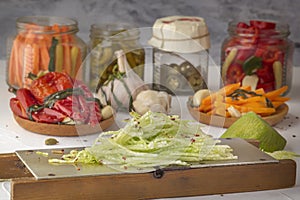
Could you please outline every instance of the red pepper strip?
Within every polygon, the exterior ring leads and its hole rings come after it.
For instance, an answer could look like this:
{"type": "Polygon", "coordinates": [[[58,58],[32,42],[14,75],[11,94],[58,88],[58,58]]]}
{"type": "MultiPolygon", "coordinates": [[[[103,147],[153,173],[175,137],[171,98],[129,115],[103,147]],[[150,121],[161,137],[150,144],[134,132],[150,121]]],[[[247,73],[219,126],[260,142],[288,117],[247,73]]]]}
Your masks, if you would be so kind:
{"type": "Polygon", "coordinates": [[[274,83],[275,79],[272,66],[267,65],[263,65],[263,67],[259,69],[258,68],[256,73],[259,78],[259,83],[257,84],[262,84],[272,82],[274,83]]]}
{"type": "Polygon", "coordinates": [[[88,111],[86,112],[82,112],[82,109],[80,104],[78,100],[75,96],[70,96],[65,99],[60,100],[56,101],[53,107],[55,109],[63,113],[72,119],[77,123],[85,123],[85,122],[88,117],[88,111]]]}
{"type": "Polygon", "coordinates": [[[235,58],[235,63],[242,64],[250,57],[252,56],[255,50],[256,49],[249,47],[251,48],[246,47],[248,48],[239,48],[237,54],[235,58]]]}
{"type": "Polygon", "coordinates": [[[89,123],[90,107],[89,109],[90,104],[89,106],[86,100],[83,96],[78,96],[79,108],[85,120],[85,123],[89,123]]]}
{"type": "Polygon", "coordinates": [[[268,64],[272,64],[279,59],[279,54],[276,52],[268,51],[267,50],[263,56],[263,62],[268,64]]]}
{"type": "Polygon", "coordinates": [[[33,117],[34,121],[44,123],[57,123],[62,122],[65,118],[67,116],[62,113],[53,109],[48,108],[44,108],[38,112],[32,113],[32,119],[33,117]]]}
{"type": "Polygon", "coordinates": [[[87,86],[87,85],[82,82],[83,81],[76,80],[74,83],[74,88],[79,88],[83,90],[85,98],[93,98],[93,94],[87,86]]]}
{"type": "Polygon", "coordinates": [[[262,59],[262,57],[265,53],[267,50],[262,48],[257,48],[254,54],[254,56],[259,57],[261,57],[262,59]]]}
{"type": "Polygon", "coordinates": [[[26,111],[23,107],[20,102],[17,98],[11,98],[10,101],[10,107],[13,113],[18,116],[23,118],[28,119],[28,117],[26,113],[26,111]]]}
{"type": "Polygon", "coordinates": [[[23,108],[26,110],[31,106],[33,105],[37,105],[38,103],[38,102],[29,89],[23,88],[19,88],[21,89],[18,89],[16,93],[16,97],[20,102],[23,108]]]}
{"type": "Polygon", "coordinates": [[[90,101],[92,102],[88,102],[89,112],[90,113],[89,118],[89,124],[92,126],[94,126],[98,124],[102,119],[101,110],[98,103],[94,101],[90,101]]]}

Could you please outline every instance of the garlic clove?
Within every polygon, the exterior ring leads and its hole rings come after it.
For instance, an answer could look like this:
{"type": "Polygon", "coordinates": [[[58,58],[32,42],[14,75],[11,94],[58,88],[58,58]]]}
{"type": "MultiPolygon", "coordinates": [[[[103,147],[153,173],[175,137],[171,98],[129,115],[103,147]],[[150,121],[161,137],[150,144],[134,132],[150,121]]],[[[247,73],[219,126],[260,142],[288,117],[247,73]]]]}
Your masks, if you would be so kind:
{"type": "Polygon", "coordinates": [[[241,113],[236,109],[232,106],[231,106],[227,109],[229,113],[232,117],[238,117],[236,118],[241,117],[241,113]]]}
{"type": "Polygon", "coordinates": [[[149,111],[149,107],[144,104],[143,101],[139,100],[135,100],[134,102],[133,100],[133,107],[136,112],[142,115],[149,111]]]}
{"type": "Polygon", "coordinates": [[[251,74],[253,75],[247,75],[243,78],[242,82],[242,86],[250,86],[251,88],[251,90],[255,90],[257,86],[259,79],[257,75],[255,74],[251,74]]]}
{"type": "Polygon", "coordinates": [[[204,98],[210,95],[210,91],[207,89],[202,89],[200,90],[199,90],[194,94],[193,99],[193,106],[197,106],[196,107],[200,106],[201,103],[204,98]]]}
{"type": "Polygon", "coordinates": [[[101,109],[101,112],[103,120],[110,118],[113,114],[113,108],[110,106],[109,105],[105,106],[105,107],[101,109]]]}

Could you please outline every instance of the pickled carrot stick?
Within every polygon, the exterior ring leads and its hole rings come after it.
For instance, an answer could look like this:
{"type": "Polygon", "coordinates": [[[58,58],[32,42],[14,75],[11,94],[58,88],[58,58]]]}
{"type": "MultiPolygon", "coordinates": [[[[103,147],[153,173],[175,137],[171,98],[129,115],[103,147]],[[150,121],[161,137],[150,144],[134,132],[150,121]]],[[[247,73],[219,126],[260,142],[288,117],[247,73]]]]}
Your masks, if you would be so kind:
{"type": "Polygon", "coordinates": [[[15,64],[16,62],[17,64],[15,67],[16,70],[14,75],[16,76],[16,80],[17,84],[16,85],[20,87],[23,87],[23,80],[22,82],[23,76],[23,66],[19,64],[18,65],[17,60],[18,56],[19,56],[21,55],[17,55],[16,56],[15,64]]]}
{"type": "Polygon", "coordinates": [[[33,71],[33,65],[34,53],[33,46],[32,46],[29,44],[27,44],[24,49],[24,63],[23,68],[24,68],[22,76],[23,82],[25,87],[29,87],[31,82],[31,80],[27,78],[28,74],[33,71]]]}
{"type": "Polygon", "coordinates": [[[39,69],[40,54],[39,52],[40,50],[38,45],[36,44],[34,44],[33,47],[33,57],[34,55],[33,62],[33,66],[32,73],[36,75],[37,73],[38,75],[39,69]]]}
{"type": "Polygon", "coordinates": [[[255,93],[259,95],[264,95],[265,93],[264,89],[263,88],[259,88],[259,89],[254,90],[255,93]]]}
{"type": "Polygon", "coordinates": [[[210,95],[206,97],[202,100],[201,104],[208,105],[210,104],[215,100],[216,96],[222,94],[220,95],[226,96],[230,94],[240,87],[240,83],[235,83],[233,84],[227,85],[222,88],[215,93],[213,93],[210,95]]]}
{"type": "Polygon", "coordinates": [[[11,75],[15,76],[14,78],[16,82],[15,81],[16,86],[21,87],[23,86],[22,78],[23,66],[23,59],[20,58],[20,56],[23,56],[23,49],[24,45],[23,44],[19,39],[18,36],[14,41],[14,47],[13,47],[15,52],[13,62],[14,66],[13,67],[15,70],[13,74],[11,75]]]}
{"type": "Polygon", "coordinates": [[[281,95],[285,92],[287,91],[288,87],[289,86],[284,86],[280,88],[269,92],[264,95],[271,100],[281,95]]]}
{"type": "Polygon", "coordinates": [[[15,68],[18,67],[18,59],[17,52],[18,50],[17,45],[17,41],[15,40],[14,39],[13,43],[10,56],[9,60],[8,73],[8,83],[11,85],[16,85],[17,83],[16,77],[15,68]]]}
{"type": "Polygon", "coordinates": [[[32,30],[29,30],[25,37],[25,41],[23,42],[26,44],[30,44],[34,43],[35,35],[32,30]]]}
{"type": "Polygon", "coordinates": [[[53,24],[51,28],[54,32],[55,30],[55,33],[60,33],[60,31],[61,33],[60,28],[58,24],[54,24],[54,26],[53,24]]]}
{"type": "Polygon", "coordinates": [[[21,68],[23,65],[23,58],[24,46],[25,38],[23,34],[21,35],[19,34],[16,38],[15,40],[19,41],[18,42],[18,64],[21,68]]]}
{"type": "Polygon", "coordinates": [[[61,29],[60,30],[63,35],[67,40],[69,43],[73,43],[74,42],[74,38],[73,38],[72,34],[68,34],[67,32],[69,31],[69,27],[67,26],[61,26],[61,29]]]}
{"type": "Polygon", "coordinates": [[[48,50],[47,45],[44,41],[41,45],[40,43],[40,65],[39,70],[47,70],[48,68],[49,63],[50,59],[49,53],[48,50]]]}

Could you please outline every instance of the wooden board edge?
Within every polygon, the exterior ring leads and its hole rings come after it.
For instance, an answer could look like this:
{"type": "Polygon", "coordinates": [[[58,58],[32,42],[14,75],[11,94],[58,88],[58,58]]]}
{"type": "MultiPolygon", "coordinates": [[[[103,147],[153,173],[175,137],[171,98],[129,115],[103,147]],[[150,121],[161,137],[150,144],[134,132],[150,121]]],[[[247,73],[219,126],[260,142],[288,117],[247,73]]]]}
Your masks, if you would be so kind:
{"type": "Polygon", "coordinates": [[[140,199],[174,197],[195,196],[257,191],[294,187],[296,179],[296,162],[292,160],[282,160],[277,163],[267,163],[255,165],[243,165],[220,167],[212,167],[192,169],[162,171],[160,178],[155,178],[152,173],[114,175],[59,179],[39,180],[35,180],[31,178],[13,179],[11,184],[12,192],[12,199],[16,200],[31,199],[77,199],[140,199]]]}
{"type": "Polygon", "coordinates": [[[33,177],[32,175],[23,163],[18,157],[15,153],[8,153],[6,154],[0,154],[0,180],[8,180],[13,178],[28,177],[33,177]]]}

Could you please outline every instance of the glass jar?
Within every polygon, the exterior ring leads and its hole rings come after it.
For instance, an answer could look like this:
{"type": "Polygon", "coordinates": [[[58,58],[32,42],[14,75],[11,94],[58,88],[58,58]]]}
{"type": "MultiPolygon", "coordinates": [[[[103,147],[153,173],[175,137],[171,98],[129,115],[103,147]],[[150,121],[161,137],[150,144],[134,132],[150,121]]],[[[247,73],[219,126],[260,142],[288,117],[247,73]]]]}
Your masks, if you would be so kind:
{"type": "Polygon", "coordinates": [[[286,85],[291,89],[292,73],[293,42],[287,38],[290,34],[288,25],[276,22],[252,20],[248,22],[229,22],[228,29],[229,36],[225,39],[222,45],[221,58],[221,73],[223,84],[225,85],[239,82],[243,85],[251,86],[252,90],[263,88],[265,92],[268,92],[279,88],[286,85]]]}
{"type": "Polygon", "coordinates": [[[86,55],[86,45],[76,34],[78,31],[78,25],[76,20],[67,18],[47,16],[27,16],[18,18],[16,22],[17,30],[17,35],[8,38],[7,67],[7,84],[12,88],[16,88],[27,87],[31,84],[32,78],[47,71],[67,72],[72,78],[82,78],[82,74],[80,68],[82,61],[86,55]]]}
{"type": "Polygon", "coordinates": [[[89,52],[90,66],[86,70],[85,80],[87,84],[93,91],[97,90],[100,86],[104,84],[107,79],[112,72],[114,67],[117,63],[117,59],[114,52],[122,49],[125,52],[128,63],[135,73],[139,75],[143,79],[144,74],[145,52],[143,47],[139,42],[139,38],[140,34],[139,30],[132,25],[119,23],[120,24],[92,24],[90,32],[89,52]]]}
{"type": "Polygon", "coordinates": [[[203,18],[184,16],[172,16],[163,18],[157,20],[153,26],[153,35],[149,42],[153,47],[153,59],[154,63],[153,78],[153,85],[154,89],[159,90],[166,91],[171,94],[182,95],[193,94],[198,90],[207,88],[208,53],[208,50],[210,46],[209,35],[208,30],[203,18]]]}
{"type": "Polygon", "coordinates": [[[184,95],[188,94],[192,94],[201,89],[207,88],[206,79],[207,73],[208,59],[208,55],[207,51],[204,51],[192,53],[177,53],[166,51],[156,48],[154,48],[153,53],[154,57],[153,86],[155,90],[165,91],[171,94],[184,95]]]}

